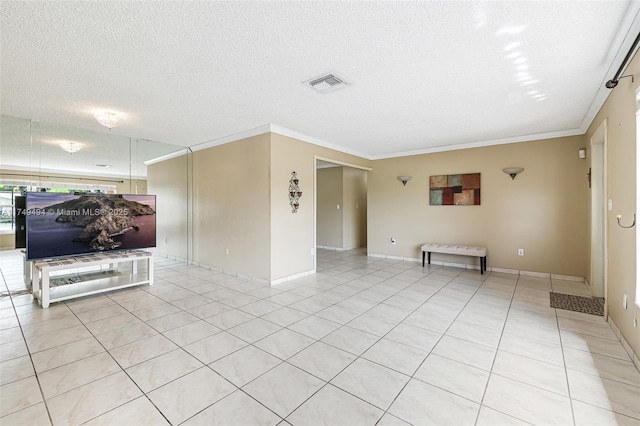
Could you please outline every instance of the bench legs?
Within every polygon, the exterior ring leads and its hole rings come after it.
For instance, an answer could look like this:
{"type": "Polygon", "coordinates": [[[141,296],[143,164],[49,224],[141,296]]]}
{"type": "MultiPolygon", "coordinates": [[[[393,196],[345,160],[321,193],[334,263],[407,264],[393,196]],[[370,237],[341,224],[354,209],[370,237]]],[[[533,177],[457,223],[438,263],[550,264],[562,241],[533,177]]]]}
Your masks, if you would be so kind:
{"type": "MultiPolygon", "coordinates": [[[[423,251],[422,254],[422,265],[424,268],[425,264],[425,253],[427,253],[423,251]]],[[[428,252],[428,264],[431,264],[431,252],[428,252]]]]}
{"type": "MultiPolygon", "coordinates": [[[[485,274],[484,273],[487,269],[487,256],[483,256],[485,257],[479,257],[480,261],[480,266],[481,274],[485,274]]],[[[423,251],[422,254],[422,265],[424,268],[425,264],[425,255],[427,255],[427,258],[428,264],[431,264],[431,252],[427,252],[423,251]]]]}

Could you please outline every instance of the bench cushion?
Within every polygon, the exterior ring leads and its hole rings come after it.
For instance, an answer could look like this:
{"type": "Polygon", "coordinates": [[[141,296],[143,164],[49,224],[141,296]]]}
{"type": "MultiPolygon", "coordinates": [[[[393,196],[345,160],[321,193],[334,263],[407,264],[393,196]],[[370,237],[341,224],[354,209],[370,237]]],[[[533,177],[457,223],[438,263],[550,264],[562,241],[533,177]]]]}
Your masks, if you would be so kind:
{"type": "Polygon", "coordinates": [[[421,248],[422,252],[431,252],[462,255],[483,257],[487,256],[488,251],[486,247],[476,246],[470,246],[456,245],[433,243],[425,243],[421,248]]]}

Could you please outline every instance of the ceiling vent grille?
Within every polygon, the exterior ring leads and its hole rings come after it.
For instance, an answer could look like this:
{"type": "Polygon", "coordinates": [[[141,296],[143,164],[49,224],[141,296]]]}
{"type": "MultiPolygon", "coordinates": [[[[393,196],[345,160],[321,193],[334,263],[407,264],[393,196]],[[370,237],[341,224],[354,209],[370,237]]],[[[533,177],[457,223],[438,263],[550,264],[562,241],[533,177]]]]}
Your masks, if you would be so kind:
{"type": "Polygon", "coordinates": [[[315,90],[321,93],[325,93],[337,90],[348,85],[341,77],[339,77],[332,73],[330,73],[317,77],[313,78],[302,83],[310,87],[315,90]]]}

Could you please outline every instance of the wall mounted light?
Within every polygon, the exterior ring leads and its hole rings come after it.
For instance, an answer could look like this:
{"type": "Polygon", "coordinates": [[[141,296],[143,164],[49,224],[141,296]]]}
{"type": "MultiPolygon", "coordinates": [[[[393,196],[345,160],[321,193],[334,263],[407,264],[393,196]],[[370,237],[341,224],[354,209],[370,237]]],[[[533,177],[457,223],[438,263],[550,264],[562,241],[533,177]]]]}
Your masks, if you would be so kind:
{"type": "Polygon", "coordinates": [[[106,127],[110,130],[113,128],[117,127],[123,123],[123,118],[118,116],[115,112],[104,111],[100,112],[94,114],[95,119],[102,125],[106,127]]]}
{"type": "Polygon", "coordinates": [[[518,167],[509,167],[503,169],[503,172],[511,176],[512,180],[514,180],[516,176],[517,175],[523,171],[524,171],[524,168],[518,167]]]}
{"type": "Polygon", "coordinates": [[[397,176],[397,179],[402,182],[405,187],[406,185],[406,183],[413,178],[411,177],[413,176],[397,176]]]}
{"type": "Polygon", "coordinates": [[[71,154],[77,152],[82,149],[82,144],[79,143],[74,141],[60,141],[58,144],[62,149],[71,154]]]}
{"type": "Polygon", "coordinates": [[[578,150],[579,158],[582,159],[586,159],[586,149],[584,148],[582,148],[578,150]]]}

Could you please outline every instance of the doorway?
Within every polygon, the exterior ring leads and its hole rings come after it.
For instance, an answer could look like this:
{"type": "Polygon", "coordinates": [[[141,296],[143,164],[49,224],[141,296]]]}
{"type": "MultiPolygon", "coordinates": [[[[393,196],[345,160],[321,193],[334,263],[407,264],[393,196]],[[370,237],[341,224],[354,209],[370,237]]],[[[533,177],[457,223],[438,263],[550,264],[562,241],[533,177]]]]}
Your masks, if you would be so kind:
{"type": "Polygon", "coordinates": [[[365,247],[367,242],[367,173],[370,169],[325,158],[316,157],[315,161],[316,165],[315,190],[316,197],[315,204],[315,246],[319,249],[342,251],[365,247]]]}

